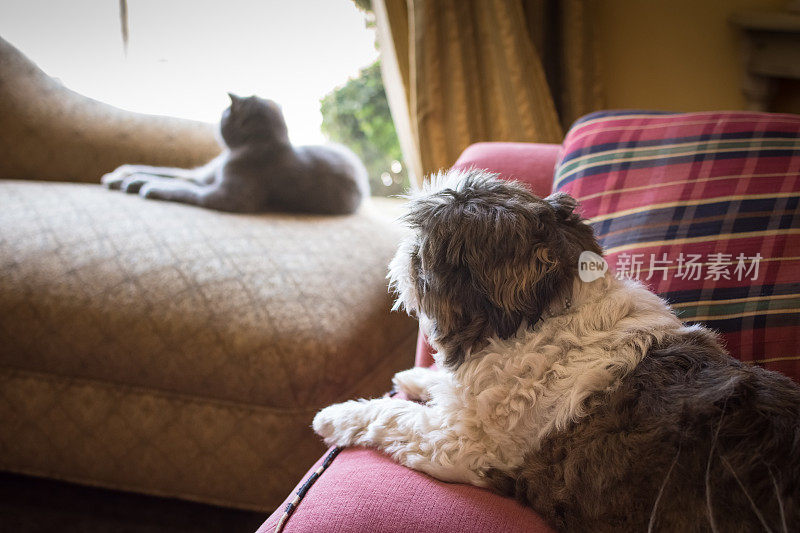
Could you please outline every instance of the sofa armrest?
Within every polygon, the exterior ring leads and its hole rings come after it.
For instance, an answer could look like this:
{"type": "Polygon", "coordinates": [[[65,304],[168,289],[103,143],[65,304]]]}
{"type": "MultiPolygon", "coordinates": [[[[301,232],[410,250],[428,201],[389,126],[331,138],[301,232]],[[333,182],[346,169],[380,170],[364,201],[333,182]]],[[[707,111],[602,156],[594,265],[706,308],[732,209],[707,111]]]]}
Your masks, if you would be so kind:
{"type": "Polygon", "coordinates": [[[0,166],[0,178],[99,183],[102,175],[125,163],[133,163],[186,168],[205,164],[220,152],[213,125],[179,118],[148,115],[126,111],[73,92],[45,73],[23,54],[9,43],[0,38],[0,166]]]}
{"type": "Polygon", "coordinates": [[[553,178],[555,167],[561,151],[561,145],[553,144],[519,143],[503,142],[486,142],[474,144],[465,149],[455,164],[454,168],[467,168],[472,167],[488,169],[499,174],[504,178],[520,180],[530,185],[534,193],[540,196],[548,196],[552,191],[553,178]]]}

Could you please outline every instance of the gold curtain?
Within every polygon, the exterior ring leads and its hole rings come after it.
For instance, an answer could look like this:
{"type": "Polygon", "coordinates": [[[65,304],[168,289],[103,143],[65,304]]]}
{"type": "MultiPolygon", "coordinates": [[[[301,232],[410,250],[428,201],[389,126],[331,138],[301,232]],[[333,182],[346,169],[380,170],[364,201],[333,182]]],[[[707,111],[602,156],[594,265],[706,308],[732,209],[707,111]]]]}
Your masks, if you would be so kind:
{"type": "Polygon", "coordinates": [[[409,168],[416,178],[452,165],[465,147],[474,142],[489,141],[561,142],[564,128],[577,117],[600,107],[602,103],[596,54],[591,31],[591,0],[373,0],[387,91],[409,168]]]}

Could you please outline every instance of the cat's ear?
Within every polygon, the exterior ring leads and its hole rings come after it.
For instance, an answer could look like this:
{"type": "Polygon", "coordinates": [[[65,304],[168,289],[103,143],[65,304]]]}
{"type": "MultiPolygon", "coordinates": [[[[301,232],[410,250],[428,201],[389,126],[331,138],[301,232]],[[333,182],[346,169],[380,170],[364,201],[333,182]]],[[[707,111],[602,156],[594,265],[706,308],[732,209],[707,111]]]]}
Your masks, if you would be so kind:
{"type": "Polygon", "coordinates": [[[227,93],[231,101],[232,106],[237,104],[240,103],[243,98],[231,92],[227,93]]]}

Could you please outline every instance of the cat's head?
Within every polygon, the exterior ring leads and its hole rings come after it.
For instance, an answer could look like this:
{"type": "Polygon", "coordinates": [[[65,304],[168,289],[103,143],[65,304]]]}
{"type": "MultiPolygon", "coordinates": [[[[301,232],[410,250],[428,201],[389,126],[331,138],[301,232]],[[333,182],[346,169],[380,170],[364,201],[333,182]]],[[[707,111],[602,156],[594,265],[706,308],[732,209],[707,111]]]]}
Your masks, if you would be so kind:
{"type": "Polygon", "coordinates": [[[231,101],[230,106],[223,112],[220,123],[220,134],[225,143],[229,148],[233,148],[251,143],[260,143],[289,144],[288,132],[281,109],[275,102],[255,96],[243,97],[228,92],[231,101]]]}

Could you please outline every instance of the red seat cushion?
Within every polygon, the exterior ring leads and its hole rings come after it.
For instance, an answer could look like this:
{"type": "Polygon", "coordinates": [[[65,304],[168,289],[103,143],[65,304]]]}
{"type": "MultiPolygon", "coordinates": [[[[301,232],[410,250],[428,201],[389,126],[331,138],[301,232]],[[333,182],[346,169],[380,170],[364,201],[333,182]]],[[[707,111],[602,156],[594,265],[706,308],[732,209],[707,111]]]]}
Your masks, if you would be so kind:
{"type": "Polygon", "coordinates": [[[472,167],[486,169],[499,174],[502,178],[519,180],[528,184],[536,195],[543,196],[551,194],[554,170],[561,150],[561,145],[551,144],[518,143],[508,142],[489,142],[474,144],[465,149],[453,167],[459,169],[472,167]]]}
{"type": "Polygon", "coordinates": [[[634,112],[594,113],[577,122],[567,134],[553,189],[567,192],[580,200],[582,215],[588,218],[606,252],[609,267],[620,276],[639,278],[670,302],[685,322],[700,322],[720,332],[731,354],[742,360],[757,363],[800,380],[800,136],[800,116],[744,112],[671,114],[634,112]],[[701,264],[700,273],[687,267],[690,258],[701,264]]]}
{"type": "MultiPolygon", "coordinates": [[[[419,472],[400,466],[381,453],[361,448],[349,448],[342,451],[311,487],[287,523],[284,532],[289,533],[410,533],[414,532],[463,533],[548,533],[552,531],[537,514],[512,499],[504,498],[482,489],[467,485],[443,483],[419,472]]],[[[275,528],[286,506],[294,497],[294,492],[259,529],[257,533],[271,533],[275,528]]],[[[313,472],[322,463],[322,459],[309,471],[313,472]]]]}

